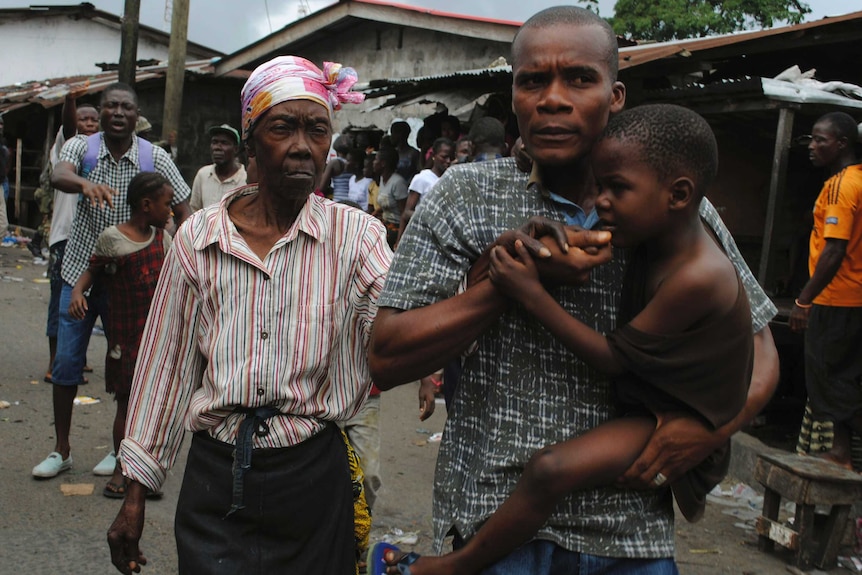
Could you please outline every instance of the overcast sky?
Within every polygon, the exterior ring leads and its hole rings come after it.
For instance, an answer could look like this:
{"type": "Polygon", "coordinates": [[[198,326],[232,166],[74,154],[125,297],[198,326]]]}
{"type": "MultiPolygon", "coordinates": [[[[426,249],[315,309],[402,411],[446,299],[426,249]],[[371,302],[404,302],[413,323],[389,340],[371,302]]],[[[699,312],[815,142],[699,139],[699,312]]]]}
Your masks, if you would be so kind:
{"type": "MultiPolygon", "coordinates": [[[[190,0],[189,40],[227,53],[231,53],[279,29],[300,17],[303,9],[314,12],[335,2],[327,0],[190,0]]],[[[419,0],[401,0],[397,3],[450,12],[522,22],[538,10],[566,2],[560,0],[535,0],[528,2],[520,0],[419,0]]],[[[169,32],[170,8],[166,16],[166,5],[171,5],[171,0],[141,0],[140,23],[169,32]]],[[[818,19],[824,16],[844,14],[852,11],[856,0],[806,0],[813,12],[808,19],[818,19]]],[[[125,0],[90,0],[98,9],[119,15],[123,13],[125,0]]],[[[612,15],[615,0],[599,0],[599,14],[606,17],[612,15]]],[[[0,8],[18,8],[28,6],[30,2],[18,0],[0,0],[0,8]]],[[[34,0],[31,4],[46,5],[74,5],[76,0],[34,0]]]]}

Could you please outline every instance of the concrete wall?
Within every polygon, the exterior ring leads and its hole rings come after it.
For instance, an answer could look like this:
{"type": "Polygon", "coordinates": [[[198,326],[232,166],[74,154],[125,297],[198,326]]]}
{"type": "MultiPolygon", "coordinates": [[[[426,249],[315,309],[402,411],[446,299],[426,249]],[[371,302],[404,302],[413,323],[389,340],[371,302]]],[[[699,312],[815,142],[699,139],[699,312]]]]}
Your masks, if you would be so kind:
{"type": "MultiPolygon", "coordinates": [[[[0,85],[5,86],[22,82],[34,81],[78,75],[93,75],[103,72],[95,63],[115,63],[119,62],[121,41],[120,31],[87,19],[76,20],[65,16],[53,16],[42,18],[22,18],[0,21],[0,33],[7,55],[0,70],[0,85]]],[[[167,61],[169,47],[141,37],[138,43],[137,60],[153,59],[167,61]]],[[[189,60],[197,58],[189,56],[189,60]]]]}
{"type": "MultiPolygon", "coordinates": [[[[352,28],[344,34],[325,39],[300,51],[300,55],[320,65],[324,60],[338,62],[356,68],[360,82],[368,82],[375,79],[414,77],[450,73],[454,71],[483,68],[502,55],[508,59],[510,48],[509,43],[487,41],[427,30],[380,23],[352,28]]],[[[381,98],[372,100],[358,106],[346,106],[336,114],[334,125],[336,132],[350,125],[363,127],[373,125],[386,130],[394,117],[404,117],[403,113],[394,112],[390,109],[369,111],[384,102],[381,98]]]]}

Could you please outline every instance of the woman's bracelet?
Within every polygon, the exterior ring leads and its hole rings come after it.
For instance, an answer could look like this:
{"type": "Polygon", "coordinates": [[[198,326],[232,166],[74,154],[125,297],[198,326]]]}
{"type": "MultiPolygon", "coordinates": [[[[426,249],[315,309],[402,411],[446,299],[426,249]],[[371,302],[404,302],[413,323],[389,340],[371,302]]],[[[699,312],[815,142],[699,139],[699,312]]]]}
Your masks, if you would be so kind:
{"type": "Polygon", "coordinates": [[[813,305],[812,303],[806,304],[801,303],[797,297],[794,302],[794,304],[798,307],[802,309],[808,309],[812,307],[813,305]]]}

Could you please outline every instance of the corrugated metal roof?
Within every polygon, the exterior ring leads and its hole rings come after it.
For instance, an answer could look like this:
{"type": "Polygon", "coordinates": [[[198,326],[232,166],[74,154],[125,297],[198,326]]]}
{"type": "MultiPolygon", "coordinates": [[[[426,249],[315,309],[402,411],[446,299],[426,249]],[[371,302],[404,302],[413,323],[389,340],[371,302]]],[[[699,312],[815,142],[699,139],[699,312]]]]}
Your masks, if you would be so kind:
{"type": "MultiPolygon", "coordinates": [[[[67,93],[74,92],[83,95],[99,93],[111,84],[118,81],[118,71],[111,71],[91,76],[75,76],[13,85],[0,88],[0,113],[5,113],[32,104],[38,104],[46,108],[62,104],[67,93]]],[[[153,66],[139,67],[136,72],[136,83],[165,76],[167,72],[167,63],[161,63],[153,66]]],[[[212,75],[214,58],[187,62],[185,72],[198,75],[212,75]]]]}
{"type": "Polygon", "coordinates": [[[619,48],[619,66],[621,70],[641,65],[648,62],[676,55],[687,55],[702,51],[788,34],[797,34],[804,31],[830,25],[862,19],[862,10],[844,15],[824,18],[819,20],[800,24],[750,31],[737,32],[729,34],[634,46],[619,48]]]}

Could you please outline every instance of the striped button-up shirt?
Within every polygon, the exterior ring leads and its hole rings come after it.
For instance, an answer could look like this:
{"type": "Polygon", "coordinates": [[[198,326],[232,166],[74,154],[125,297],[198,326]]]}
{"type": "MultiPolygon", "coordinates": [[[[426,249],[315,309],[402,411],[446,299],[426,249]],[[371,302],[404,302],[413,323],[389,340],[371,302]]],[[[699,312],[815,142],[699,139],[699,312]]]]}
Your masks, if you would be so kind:
{"type": "Polygon", "coordinates": [[[238,196],[257,193],[256,184],[233,191],[216,205],[194,213],[178,231],[164,265],[143,336],[133,384],[126,435],[120,455],[127,476],[157,490],[174,461],[185,431],[205,430],[217,440],[234,444],[243,415],[233,412],[236,407],[276,406],[283,414],[270,420],[270,434],[254,438],[254,448],[293,446],[313,436],[330,421],[349,419],[356,412],[370,391],[371,381],[366,352],[371,326],[391,257],[382,224],[360,211],[311,195],[290,229],[273,246],[263,261],[251,250],[230,219],[226,208],[238,196]]]}
{"type": "MultiPolygon", "coordinates": [[[[528,460],[540,448],[576,437],[616,415],[610,380],[582,362],[519,305],[514,305],[478,338],[476,351],[465,359],[463,375],[449,414],[438,457],[434,489],[435,550],[441,552],[443,539],[455,526],[463,537],[470,537],[512,492],[528,460]]],[[[555,200],[549,192],[517,170],[512,158],[452,166],[422,200],[401,242],[378,305],[406,310],[425,306],[453,296],[473,263],[502,232],[520,226],[529,216],[540,215],[563,222],[577,206],[555,200]]],[[[673,515],[670,491],[633,491],[606,486],[576,491],[562,501],[537,536],[571,550],[611,557],[664,557],[673,556],[673,515]]],[[[614,261],[592,270],[589,283],[579,287],[563,286],[549,291],[569,313],[604,334],[614,330],[624,267],[624,252],[615,249],[614,261]]],[[[762,328],[776,310],[751,275],[712,205],[704,200],[700,214],[716,232],[730,258],[743,275],[756,331],[762,328]]]]}
{"type": "MultiPolygon", "coordinates": [[[[131,209],[127,202],[127,189],[130,182],[140,171],[138,138],[134,137],[130,149],[116,162],[101,139],[97,163],[87,177],[90,181],[107,185],[118,192],[113,198],[113,207],[93,207],[88,199],[79,194],[78,201],[61,272],[64,281],[73,286],[86,269],[100,233],[110,226],[125,222],[131,217],[131,209]]],[[[191,191],[167,153],[158,146],[153,146],[153,168],[169,181],[174,190],[172,206],[188,200],[191,191]]],[[[79,168],[87,151],[87,137],[80,135],[66,142],[60,153],[60,161],[72,163],[79,168]]]]}

